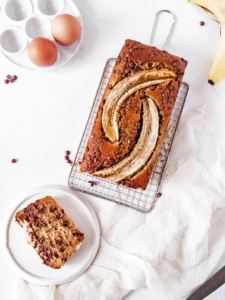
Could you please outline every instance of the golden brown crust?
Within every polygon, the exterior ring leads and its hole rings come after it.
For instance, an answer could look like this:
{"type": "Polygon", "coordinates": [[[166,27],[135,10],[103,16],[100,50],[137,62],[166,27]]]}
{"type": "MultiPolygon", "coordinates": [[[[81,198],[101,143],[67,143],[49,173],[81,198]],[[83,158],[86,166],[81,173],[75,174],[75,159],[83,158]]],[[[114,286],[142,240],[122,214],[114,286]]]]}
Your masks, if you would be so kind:
{"type": "Polygon", "coordinates": [[[180,86],[187,63],[184,59],[172,55],[165,51],[161,51],[154,47],[148,46],[132,40],[126,40],[124,45],[117,59],[110,78],[99,106],[95,121],[81,164],[80,172],[87,172],[93,174],[97,171],[103,169],[108,168],[116,164],[132,152],[139,138],[142,127],[142,111],[143,101],[146,101],[146,97],[150,97],[154,101],[157,106],[160,119],[159,123],[159,134],[156,146],[149,161],[142,167],[144,168],[131,178],[126,178],[118,183],[137,189],[146,189],[153,168],[157,160],[158,153],[160,149],[166,133],[167,128],[180,86]],[[160,70],[165,69],[175,72],[175,77],[169,82],[150,86],[137,91],[125,100],[120,108],[118,125],[119,129],[119,142],[111,142],[105,135],[102,124],[103,107],[110,93],[116,84],[125,78],[146,70],[153,70],[154,68],[160,70]]]}
{"type": "Polygon", "coordinates": [[[26,228],[26,234],[29,238],[29,243],[36,251],[42,260],[44,264],[52,268],[57,269],[61,268],[67,260],[80,246],[84,239],[84,235],[64,212],[64,211],[55,201],[52,197],[48,196],[44,198],[36,201],[30,204],[25,208],[17,212],[15,216],[16,222],[21,226],[26,228]]]}

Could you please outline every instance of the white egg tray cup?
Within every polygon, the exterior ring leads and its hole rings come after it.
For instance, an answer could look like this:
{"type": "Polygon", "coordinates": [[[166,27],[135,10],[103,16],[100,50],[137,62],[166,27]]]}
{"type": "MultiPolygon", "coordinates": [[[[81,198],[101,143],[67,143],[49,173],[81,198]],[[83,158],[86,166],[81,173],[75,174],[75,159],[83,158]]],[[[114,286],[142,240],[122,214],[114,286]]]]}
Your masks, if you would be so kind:
{"type": "Polygon", "coordinates": [[[0,9],[0,49],[4,56],[13,63],[20,67],[33,71],[49,71],[60,67],[68,62],[76,53],[81,43],[83,36],[83,22],[82,17],[78,9],[72,0],[7,0],[2,5],[0,9]],[[51,23],[56,16],[65,13],[70,14],[76,17],[80,24],[81,28],[81,34],[79,40],[68,46],[62,46],[54,40],[51,34],[51,23]],[[28,44],[37,37],[42,37],[50,39],[57,46],[57,60],[52,66],[46,67],[39,67],[34,65],[28,58],[27,51],[28,44]]]}

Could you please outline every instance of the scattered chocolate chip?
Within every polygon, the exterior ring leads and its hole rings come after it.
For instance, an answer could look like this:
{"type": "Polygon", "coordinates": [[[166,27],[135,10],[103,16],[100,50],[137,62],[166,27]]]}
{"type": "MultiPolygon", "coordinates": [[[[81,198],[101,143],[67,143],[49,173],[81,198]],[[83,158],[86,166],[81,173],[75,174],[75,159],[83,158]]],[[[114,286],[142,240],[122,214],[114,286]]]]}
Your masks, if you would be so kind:
{"type": "Polygon", "coordinates": [[[87,182],[91,184],[91,187],[95,186],[96,184],[97,186],[97,182],[91,181],[89,181],[87,182]]]}
{"type": "Polygon", "coordinates": [[[69,158],[67,161],[67,163],[71,163],[72,162],[69,158]]]}
{"type": "Polygon", "coordinates": [[[7,79],[11,79],[11,75],[7,75],[6,77],[7,79]]]}
{"type": "Polygon", "coordinates": [[[9,80],[5,80],[4,82],[5,84],[9,84],[9,80]]]}
{"type": "Polygon", "coordinates": [[[204,26],[205,24],[204,20],[203,22],[202,20],[200,23],[200,26],[204,26]]]}
{"type": "Polygon", "coordinates": [[[12,79],[10,79],[10,83],[14,83],[14,80],[12,79]]]}
{"type": "Polygon", "coordinates": [[[13,80],[17,80],[17,76],[15,75],[13,76],[12,77],[13,80]]]}
{"type": "Polygon", "coordinates": [[[64,158],[65,160],[69,160],[69,156],[67,154],[64,158]]]}
{"type": "Polygon", "coordinates": [[[65,153],[66,155],[70,155],[70,151],[67,150],[65,153]]]}
{"type": "Polygon", "coordinates": [[[18,161],[16,159],[12,159],[12,163],[16,163],[18,161]]]}
{"type": "Polygon", "coordinates": [[[159,199],[162,195],[162,193],[158,193],[157,196],[159,199]]]}

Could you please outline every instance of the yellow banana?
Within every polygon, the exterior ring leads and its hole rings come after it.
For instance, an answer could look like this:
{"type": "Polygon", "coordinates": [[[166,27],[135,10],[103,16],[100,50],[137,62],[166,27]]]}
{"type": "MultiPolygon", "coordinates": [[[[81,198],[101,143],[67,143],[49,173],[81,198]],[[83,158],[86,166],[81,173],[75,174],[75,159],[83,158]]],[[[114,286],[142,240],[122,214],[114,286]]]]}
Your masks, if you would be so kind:
{"type": "Polygon", "coordinates": [[[213,85],[214,85],[220,81],[221,79],[225,77],[225,0],[189,0],[189,2],[196,5],[207,12],[209,11],[218,19],[221,26],[221,35],[219,45],[212,64],[208,78],[208,82],[213,85]]]}

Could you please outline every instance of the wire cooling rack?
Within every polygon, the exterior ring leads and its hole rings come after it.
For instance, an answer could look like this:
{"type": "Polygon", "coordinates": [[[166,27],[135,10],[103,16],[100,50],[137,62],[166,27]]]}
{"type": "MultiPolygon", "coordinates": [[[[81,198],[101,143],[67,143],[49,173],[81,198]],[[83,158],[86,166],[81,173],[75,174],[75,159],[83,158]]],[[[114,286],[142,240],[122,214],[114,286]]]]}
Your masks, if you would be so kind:
{"type": "Polygon", "coordinates": [[[105,179],[95,177],[87,173],[82,173],[78,170],[80,169],[79,161],[81,161],[93,126],[97,111],[107,84],[112,72],[116,59],[112,58],[107,61],[97,92],[91,111],[84,133],[75,158],[70,174],[68,184],[71,188],[85,193],[126,205],[143,212],[147,212],[150,211],[158,193],[162,177],[166,164],[170,150],[176,131],[183,108],[189,88],[188,84],[182,82],[175,104],[164,140],[158,156],[157,162],[152,173],[146,190],[142,191],[119,185],[116,184],[105,179]]]}

